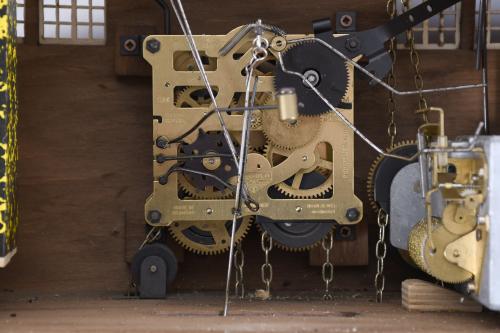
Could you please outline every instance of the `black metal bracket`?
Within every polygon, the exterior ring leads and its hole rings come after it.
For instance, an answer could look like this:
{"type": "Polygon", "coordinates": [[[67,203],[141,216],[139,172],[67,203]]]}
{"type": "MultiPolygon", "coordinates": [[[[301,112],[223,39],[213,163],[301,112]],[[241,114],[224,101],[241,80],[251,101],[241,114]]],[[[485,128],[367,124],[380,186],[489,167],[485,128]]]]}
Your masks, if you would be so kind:
{"type": "Polygon", "coordinates": [[[383,79],[389,71],[392,65],[392,60],[386,49],[385,44],[389,40],[419,24],[435,15],[462,1],[460,0],[428,0],[382,25],[372,29],[358,32],[352,32],[340,37],[333,37],[332,23],[327,19],[313,22],[313,27],[316,37],[321,39],[340,51],[348,58],[353,59],[359,56],[363,57],[366,69],[380,79],[383,79]]]}

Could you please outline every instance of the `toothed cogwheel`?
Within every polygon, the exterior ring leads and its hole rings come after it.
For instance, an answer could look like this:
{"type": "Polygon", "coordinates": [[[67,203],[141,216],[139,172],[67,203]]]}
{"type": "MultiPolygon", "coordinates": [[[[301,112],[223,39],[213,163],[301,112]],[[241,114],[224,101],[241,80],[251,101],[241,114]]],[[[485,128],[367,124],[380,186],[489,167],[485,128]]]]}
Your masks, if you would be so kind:
{"type": "Polygon", "coordinates": [[[421,269],[428,274],[444,282],[456,284],[466,282],[472,278],[473,274],[452,263],[446,259],[444,254],[446,246],[461,236],[453,234],[446,229],[437,218],[433,218],[432,223],[432,228],[431,236],[435,247],[435,251],[432,250],[428,237],[428,227],[426,219],[423,219],[413,227],[408,238],[408,247],[410,256],[414,263],[421,269]]]}
{"type": "MultiPolygon", "coordinates": [[[[208,107],[212,102],[207,90],[203,87],[197,87],[191,86],[185,88],[176,94],[175,99],[175,106],[182,108],[187,108],[208,107]]],[[[213,92],[216,97],[219,88],[213,87],[213,92]]]]}
{"type": "Polygon", "coordinates": [[[335,223],[331,221],[296,220],[292,221],[272,220],[262,216],[257,216],[256,221],[258,228],[261,232],[267,231],[273,240],[273,244],[280,249],[291,252],[301,252],[309,250],[319,245],[329,232],[331,232],[334,228],[335,223]]]}
{"type": "MultiPolygon", "coordinates": [[[[310,168],[301,170],[285,181],[275,185],[278,191],[292,198],[300,198],[304,199],[311,198],[317,198],[324,195],[333,189],[333,168],[332,153],[327,143],[319,143],[315,150],[315,164],[310,168]]],[[[281,149],[270,144],[268,144],[265,151],[265,155],[273,167],[286,160],[286,158],[293,152],[281,149]]]]}
{"type": "MultiPolygon", "coordinates": [[[[173,238],[186,249],[197,254],[208,255],[213,255],[223,253],[229,249],[231,236],[232,220],[226,221],[181,221],[172,223],[168,228],[173,238]]],[[[237,221],[236,231],[234,240],[237,244],[245,237],[250,227],[253,220],[252,216],[246,216],[237,221]]]]}
{"type": "MultiPolygon", "coordinates": [[[[305,80],[312,84],[332,105],[336,107],[340,104],[342,100],[347,98],[350,84],[350,77],[348,68],[345,62],[319,43],[311,40],[310,41],[295,43],[286,49],[282,57],[284,66],[287,70],[297,72],[303,75],[305,80]]],[[[306,116],[315,116],[330,112],[329,108],[313,90],[301,78],[289,73],[284,72],[281,66],[276,66],[274,83],[277,92],[282,88],[295,88],[298,98],[299,114],[306,116]]]]}
{"type": "MultiPolygon", "coordinates": [[[[391,158],[387,158],[381,155],[379,155],[372,163],[368,176],[366,185],[369,201],[372,208],[376,214],[381,207],[385,212],[390,213],[389,200],[392,181],[398,172],[404,167],[412,162],[391,158]]],[[[401,142],[395,143],[393,147],[387,149],[386,152],[392,154],[408,157],[412,156],[419,150],[415,141],[403,141],[401,142]]]]}
{"type": "Polygon", "coordinates": [[[279,110],[275,110],[266,110],[262,115],[262,129],[265,137],[275,146],[284,150],[291,150],[303,147],[314,140],[319,134],[323,120],[319,117],[308,117],[299,115],[297,122],[293,125],[280,120],[280,115],[279,110]]]}
{"type": "MultiPolygon", "coordinates": [[[[266,141],[265,137],[260,130],[262,126],[262,111],[258,110],[254,110],[252,113],[251,125],[251,129],[254,129],[250,135],[249,152],[259,152],[264,148],[266,141]]],[[[267,93],[257,93],[255,100],[255,105],[267,105],[270,99],[270,95],[267,93]]],[[[231,103],[231,107],[243,107],[245,103],[245,93],[236,94],[231,103]]],[[[234,137],[237,142],[240,143],[241,136],[241,132],[234,132],[234,137]]]]}

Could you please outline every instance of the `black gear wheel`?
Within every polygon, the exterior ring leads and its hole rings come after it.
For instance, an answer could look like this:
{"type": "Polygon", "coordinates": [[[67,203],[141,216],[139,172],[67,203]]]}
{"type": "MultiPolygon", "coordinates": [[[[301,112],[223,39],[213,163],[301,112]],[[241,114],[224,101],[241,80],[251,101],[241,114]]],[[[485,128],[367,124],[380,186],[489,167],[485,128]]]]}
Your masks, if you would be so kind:
{"type": "Polygon", "coordinates": [[[325,220],[319,221],[306,220],[282,221],[276,221],[263,217],[258,216],[257,220],[262,230],[267,231],[274,241],[283,248],[288,250],[295,251],[307,250],[320,242],[334,227],[334,221],[329,221],[325,220]]]}
{"type": "MultiPolygon", "coordinates": [[[[274,220],[261,216],[256,216],[256,222],[262,231],[267,231],[277,245],[283,249],[293,251],[301,251],[309,249],[318,244],[329,232],[333,230],[335,223],[333,220],[296,220],[290,221],[274,220]]],[[[275,190],[271,193],[273,198],[276,197],[287,198],[283,195],[275,190]]]]}
{"type": "MultiPolygon", "coordinates": [[[[221,154],[231,154],[231,151],[222,132],[210,132],[206,133],[201,128],[197,138],[192,144],[188,144],[181,147],[181,153],[184,155],[198,155],[221,154]]],[[[207,169],[204,164],[202,159],[196,159],[188,160],[184,163],[184,167],[188,169],[212,174],[228,183],[230,178],[238,174],[231,157],[217,157],[217,161],[220,161],[214,169],[207,169]]],[[[185,177],[200,191],[204,191],[208,187],[212,187],[219,191],[225,190],[225,186],[215,179],[206,176],[193,173],[185,173],[185,177]]]]}
{"type": "MultiPolygon", "coordinates": [[[[389,214],[390,210],[390,190],[393,180],[396,175],[402,168],[416,161],[406,161],[394,158],[384,157],[377,165],[373,175],[373,198],[379,207],[389,214]]],[[[407,144],[390,150],[391,154],[408,157],[415,155],[418,151],[418,148],[416,144],[407,144]]]]}
{"type": "MultiPolygon", "coordinates": [[[[346,94],[348,89],[349,75],[345,62],[339,57],[323,46],[315,41],[296,43],[283,54],[283,62],[286,69],[292,71],[300,73],[306,76],[330,103],[334,106],[339,105],[346,94]]],[[[328,107],[316,94],[309,86],[306,86],[300,78],[294,75],[283,72],[281,66],[276,66],[275,75],[275,87],[278,92],[280,88],[291,87],[296,89],[299,105],[299,114],[313,116],[322,114],[330,111],[328,107]]]]}

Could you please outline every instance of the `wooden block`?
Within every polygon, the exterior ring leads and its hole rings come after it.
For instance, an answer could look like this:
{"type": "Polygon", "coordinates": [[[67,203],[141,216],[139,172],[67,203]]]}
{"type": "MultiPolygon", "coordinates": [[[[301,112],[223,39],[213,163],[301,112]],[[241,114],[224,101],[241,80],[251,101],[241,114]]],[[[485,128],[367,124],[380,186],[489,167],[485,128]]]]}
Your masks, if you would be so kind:
{"type": "Polygon", "coordinates": [[[120,49],[121,45],[120,36],[133,35],[151,35],[157,33],[155,26],[119,26],[116,28],[115,45],[115,73],[120,76],[141,76],[146,77],[151,76],[151,66],[143,59],[142,55],[136,56],[124,56],[120,54],[120,49]]]}
{"type": "MultiPolygon", "coordinates": [[[[356,239],[351,241],[347,240],[338,241],[334,241],[332,260],[333,264],[337,266],[363,266],[368,265],[368,226],[366,222],[360,222],[356,227],[356,239]]],[[[321,266],[325,260],[325,252],[321,246],[317,246],[309,251],[309,264],[312,266],[321,266]]]]}
{"type": "Polygon", "coordinates": [[[402,306],[409,311],[436,312],[482,312],[482,305],[469,297],[454,291],[442,287],[432,283],[416,279],[410,279],[402,282],[402,306]]]}

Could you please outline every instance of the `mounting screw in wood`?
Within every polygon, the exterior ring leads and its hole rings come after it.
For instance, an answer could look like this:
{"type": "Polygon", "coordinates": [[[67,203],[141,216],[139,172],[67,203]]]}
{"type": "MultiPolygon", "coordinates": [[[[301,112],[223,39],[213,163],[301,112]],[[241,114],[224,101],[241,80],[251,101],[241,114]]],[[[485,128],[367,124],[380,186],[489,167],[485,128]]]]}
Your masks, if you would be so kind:
{"type": "Polygon", "coordinates": [[[123,44],[123,48],[128,52],[132,52],[136,51],[137,47],[137,43],[134,39],[130,38],[126,40],[125,41],[123,44]]]}
{"type": "Polygon", "coordinates": [[[346,217],[350,222],[354,222],[358,220],[360,216],[360,213],[358,209],[356,208],[349,208],[346,212],[346,217]]]}
{"type": "Polygon", "coordinates": [[[161,212],[160,212],[156,210],[153,210],[148,212],[148,219],[151,223],[155,224],[160,222],[162,216],[161,212]]]}
{"type": "Polygon", "coordinates": [[[148,40],[146,44],[146,49],[151,53],[156,53],[160,50],[161,46],[161,44],[159,40],[153,38],[153,39],[148,40]]]}
{"type": "Polygon", "coordinates": [[[345,28],[349,28],[351,27],[353,23],[353,19],[351,15],[345,14],[341,16],[340,20],[339,20],[342,27],[345,28]]]}

